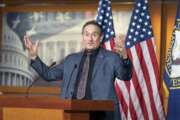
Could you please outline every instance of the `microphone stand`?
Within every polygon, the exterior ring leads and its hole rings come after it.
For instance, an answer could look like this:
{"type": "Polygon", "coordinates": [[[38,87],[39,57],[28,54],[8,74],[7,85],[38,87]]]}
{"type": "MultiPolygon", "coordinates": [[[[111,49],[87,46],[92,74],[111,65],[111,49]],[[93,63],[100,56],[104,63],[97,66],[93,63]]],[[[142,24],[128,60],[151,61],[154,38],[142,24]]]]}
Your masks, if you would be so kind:
{"type": "Polygon", "coordinates": [[[26,96],[28,99],[30,90],[34,84],[41,78],[39,77],[37,77],[28,87],[26,90],[25,94],[25,98],[26,96]]]}

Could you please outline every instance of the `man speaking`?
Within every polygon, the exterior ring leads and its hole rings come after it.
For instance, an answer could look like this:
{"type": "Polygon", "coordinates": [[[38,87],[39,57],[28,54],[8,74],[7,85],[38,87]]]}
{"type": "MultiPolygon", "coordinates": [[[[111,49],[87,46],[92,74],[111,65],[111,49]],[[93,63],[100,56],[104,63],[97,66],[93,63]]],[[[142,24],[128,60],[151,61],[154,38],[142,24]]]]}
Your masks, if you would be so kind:
{"type": "Polygon", "coordinates": [[[93,115],[91,119],[96,120],[120,120],[119,109],[119,105],[118,100],[115,93],[114,81],[116,77],[122,80],[130,80],[131,76],[131,63],[127,55],[126,50],[123,43],[117,50],[120,54],[103,49],[100,45],[101,41],[101,36],[103,35],[101,27],[96,21],[92,20],[85,23],[82,29],[82,39],[84,48],[81,52],[72,54],[66,57],[63,62],[50,68],[43,63],[37,54],[38,46],[38,42],[33,43],[26,34],[24,38],[25,45],[28,50],[29,54],[31,58],[31,65],[39,74],[44,80],[51,81],[58,80],[62,80],[61,93],[61,98],[70,99],[80,99],[101,100],[113,100],[115,105],[115,110],[112,112],[106,112],[100,115],[93,115]]]}

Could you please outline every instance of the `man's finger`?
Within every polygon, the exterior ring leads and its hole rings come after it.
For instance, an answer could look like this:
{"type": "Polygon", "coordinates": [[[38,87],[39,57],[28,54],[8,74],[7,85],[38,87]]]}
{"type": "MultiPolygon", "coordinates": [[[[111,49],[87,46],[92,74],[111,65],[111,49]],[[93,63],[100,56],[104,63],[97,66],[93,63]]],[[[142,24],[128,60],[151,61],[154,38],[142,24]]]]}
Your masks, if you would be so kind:
{"type": "Polygon", "coordinates": [[[29,48],[29,45],[27,41],[27,37],[25,35],[24,37],[24,43],[27,49],[29,48]]]}
{"type": "Polygon", "coordinates": [[[31,45],[33,44],[29,36],[26,35],[26,40],[29,46],[33,46],[31,45]]]}
{"type": "Polygon", "coordinates": [[[35,43],[36,48],[37,48],[39,44],[39,40],[38,39],[35,43]]]}

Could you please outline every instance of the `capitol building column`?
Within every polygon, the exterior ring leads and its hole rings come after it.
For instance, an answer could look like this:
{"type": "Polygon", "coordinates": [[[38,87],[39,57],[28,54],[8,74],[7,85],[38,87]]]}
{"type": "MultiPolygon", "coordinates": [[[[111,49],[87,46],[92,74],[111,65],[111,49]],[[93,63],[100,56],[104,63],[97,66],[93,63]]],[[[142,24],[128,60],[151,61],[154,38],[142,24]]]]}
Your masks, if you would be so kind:
{"type": "Polygon", "coordinates": [[[3,85],[4,87],[5,83],[5,74],[6,73],[2,72],[2,78],[1,82],[2,80],[1,85],[3,85]]]}
{"type": "Polygon", "coordinates": [[[17,74],[15,72],[13,81],[12,86],[16,86],[17,78],[17,74]]]}
{"type": "Polygon", "coordinates": [[[10,86],[11,85],[10,80],[10,73],[8,71],[7,76],[7,86],[10,86]]]}

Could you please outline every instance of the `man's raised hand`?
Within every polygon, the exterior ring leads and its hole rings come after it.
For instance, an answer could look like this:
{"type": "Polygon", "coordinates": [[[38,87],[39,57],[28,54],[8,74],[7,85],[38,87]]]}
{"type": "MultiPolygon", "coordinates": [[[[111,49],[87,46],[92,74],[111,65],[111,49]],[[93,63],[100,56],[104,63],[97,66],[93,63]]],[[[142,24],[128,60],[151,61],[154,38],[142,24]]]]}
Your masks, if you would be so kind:
{"type": "Polygon", "coordinates": [[[24,35],[24,39],[25,47],[26,47],[31,58],[35,58],[37,56],[38,52],[39,41],[36,41],[34,44],[28,35],[26,34],[24,35]]]}

